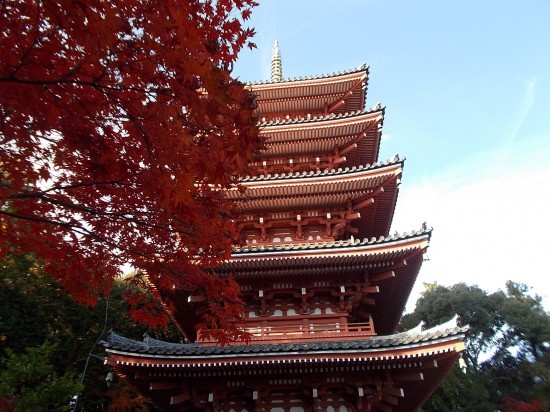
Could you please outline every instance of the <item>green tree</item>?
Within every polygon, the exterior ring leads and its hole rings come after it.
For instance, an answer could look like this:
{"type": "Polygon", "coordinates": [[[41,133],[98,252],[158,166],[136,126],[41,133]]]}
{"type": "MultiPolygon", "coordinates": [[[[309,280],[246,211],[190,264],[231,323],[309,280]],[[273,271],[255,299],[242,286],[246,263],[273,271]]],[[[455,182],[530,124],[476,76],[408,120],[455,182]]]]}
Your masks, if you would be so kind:
{"type": "Polygon", "coordinates": [[[503,291],[490,294],[478,287],[459,283],[449,287],[442,286],[435,283],[426,285],[426,289],[418,300],[414,312],[403,317],[400,325],[400,329],[409,329],[424,321],[427,327],[435,326],[444,322],[456,314],[460,316],[461,322],[470,326],[464,356],[470,367],[479,370],[482,357],[494,346],[505,323],[500,309],[506,299],[503,291]]]}
{"type": "Polygon", "coordinates": [[[545,407],[550,407],[550,316],[543,308],[541,298],[537,295],[531,296],[526,285],[507,282],[506,298],[501,308],[501,314],[506,323],[502,330],[494,352],[488,361],[484,363],[483,370],[489,381],[496,390],[496,395],[500,398],[507,396],[525,402],[539,400],[545,407]]]}
{"type": "Polygon", "coordinates": [[[414,312],[403,317],[399,328],[408,329],[425,320],[427,327],[438,325],[458,313],[462,323],[470,326],[463,356],[467,364],[467,372],[463,374],[457,366],[444,383],[437,389],[432,397],[423,407],[423,411],[494,411],[503,407],[505,401],[512,405],[514,401],[531,405],[539,402],[543,407],[550,408],[550,315],[544,309],[539,296],[530,294],[528,286],[508,281],[505,291],[489,293],[477,287],[461,283],[448,287],[429,283],[416,304],[414,312]]]}
{"type": "Polygon", "coordinates": [[[495,405],[486,386],[483,381],[484,377],[480,372],[470,371],[466,377],[459,367],[455,366],[449,375],[437,389],[429,400],[422,408],[422,412],[491,412],[495,412],[495,405]]]}
{"type": "Polygon", "coordinates": [[[81,388],[74,373],[69,371],[60,375],[56,372],[51,360],[54,346],[50,345],[44,345],[34,348],[27,348],[24,353],[17,354],[8,348],[7,356],[2,363],[2,370],[0,374],[0,396],[15,399],[15,409],[19,412],[65,411],[70,410],[70,400],[72,396],[79,392],[81,388]]]}
{"type": "MultiPolygon", "coordinates": [[[[0,261],[0,342],[0,363],[5,362],[11,356],[26,356],[27,350],[45,345],[48,349],[47,359],[56,376],[64,376],[70,372],[80,383],[85,364],[89,360],[82,391],[76,391],[72,394],[80,393],[78,405],[84,407],[86,411],[105,410],[109,404],[122,405],[130,399],[134,405],[140,400],[120,382],[116,382],[110,389],[105,386],[105,378],[109,371],[98,358],[103,356],[100,344],[92,350],[103,329],[114,329],[129,337],[140,339],[147,330],[144,326],[137,326],[129,319],[124,294],[135,286],[121,279],[112,285],[110,299],[101,298],[94,309],[87,308],[79,304],[63,292],[61,285],[44,273],[41,262],[32,256],[33,255],[9,255],[0,261]]],[[[158,338],[175,340],[178,335],[172,324],[168,330],[147,331],[158,338]]],[[[44,385],[49,386],[53,381],[45,381],[44,385]]]]}
{"type": "MultiPolygon", "coordinates": [[[[55,365],[65,368],[83,363],[103,328],[106,299],[101,299],[93,310],[79,304],[72,298],[64,293],[60,284],[44,273],[42,263],[31,255],[8,255],[0,263],[0,333],[3,337],[0,348],[4,349],[9,348],[16,353],[24,352],[27,347],[36,347],[45,343],[56,344],[51,355],[55,365]]],[[[122,295],[129,288],[134,287],[122,280],[112,285],[109,312],[109,328],[113,328],[138,339],[146,331],[146,327],[136,327],[126,316],[127,307],[122,295]]]]}

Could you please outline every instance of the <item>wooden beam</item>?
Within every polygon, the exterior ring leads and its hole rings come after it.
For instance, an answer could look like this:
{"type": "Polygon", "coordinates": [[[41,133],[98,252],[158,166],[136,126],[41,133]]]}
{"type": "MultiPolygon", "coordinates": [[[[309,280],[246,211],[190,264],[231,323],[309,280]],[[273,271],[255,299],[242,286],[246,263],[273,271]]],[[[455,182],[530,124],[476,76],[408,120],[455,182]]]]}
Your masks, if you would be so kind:
{"type": "Polygon", "coordinates": [[[394,396],[399,397],[404,397],[404,390],[401,388],[396,387],[392,385],[384,385],[382,388],[382,392],[385,394],[394,396]]]}
{"type": "Polygon", "coordinates": [[[361,197],[355,201],[352,206],[353,210],[357,210],[368,206],[374,203],[374,197],[377,196],[385,191],[384,187],[379,187],[377,190],[373,191],[373,192],[361,197]]]}
{"type": "Polygon", "coordinates": [[[370,193],[366,194],[364,197],[357,199],[353,206],[353,210],[357,210],[362,208],[364,200],[367,199],[376,197],[385,192],[385,187],[394,181],[396,181],[403,171],[400,169],[396,170],[375,189],[370,193]]]}
{"type": "Polygon", "coordinates": [[[354,90],[363,84],[363,78],[362,78],[357,81],[346,91],[342,94],[343,95],[328,105],[328,110],[329,114],[331,112],[345,103],[345,99],[352,95],[354,90]]]}
{"type": "Polygon", "coordinates": [[[365,286],[361,288],[361,292],[366,293],[379,293],[379,291],[380,291],[378,286],[365,286]]]}
{"type": "Polygon", "coordinates": [[[377,411],[378,410],[379,410],[383,412],[392,412],[393,410],[394,409],[390,406],[382,403],[376,403],[375,407],[377,411]]]}
{"type": "Polygon", "coordinates": [[[358,212],[346,212],[344,217],[345,217],[346,220],[352,220],[359,219],[361,216],[362,215],[358,212]]]}
{"type": "Polygon", "coordinates": [[[201,295],[189,295],[188,299],[188,303],[197,303],[206,301],[206,296],[203,294],[199,294],[201,295]]]}
{"type": "Polygon", "coordinates": [[[354,227],[348,226],[345,230],[349,233],[353,234],[357,234],[359,231],[359,229],[354,227]]]}
{"type": "Polygon", "coordinates": [[[180,384],[177,382],[173,382],[166,381],[162,382],[151,382],[149,386],[149,390],[153,391],[156,390],[163,390],[176,389],[180,388],[180,384]]]}
{"type": "Polygon", "coordinates": [[[375,306],[375,300],[376,299],[364,296],[361,299],[362,302],[366,303],[366,304],[371,306],[375,306]]]}
{"type": "Polygon", "coordinates": [[[392,271],[389,271],[376,274],[370,274],[369,277],[369,281],[372,282],[377,282],[393,278],[395,278],[395,273],[392,269],[392,271]]]}
{"type": "Polygon", "coordinates": [[[421,372],[410,372],[408,373],[394,373],[392,374],[392,378],[393,380],[398,382],[415,381],[423,381],[424,379],[424,374],[421,372]]]}
{"type": "Polygon", "coordinates": [[[357,148],[358,146],[358,144],[357,143],[353,143],[351,144],[346,146],[339,150],[339,154],[342,155],[344,155],[357,148]]]}
{"type": "Polygon", "coordinates": [[[336,109],[344,104],[345,104],[345,99],[349,96],[344,95],[342,98],[332,103],[328,108],[328,113],[331,113],[336,109]]]}
{"type": "Polygon", "coordinates": [[[349,142],[343,145],[339,149],[339,153],[344,154],[358,147],[357,143],[366,138],[369,131],[376,125],[378,125],[382,117],[383,116],[379,116],[370,123],[361,131],[349,142]]]}
{"type": "Polygon", "coordinates": [[[136,371],[134,377],[136,379],[148,379],[150,378],[149,373],[148,373],[144,371],[136,371]]]}
{"type": "Polygon", "coordinates": [[[363,209],[361,208],[367,207],[375,203],[375,202],[374,198],[370,197],[372,198],[368,198],[354,204],[353,206],[354,210],[363,209]]]}
{"type": "Polygon", "coordinates": [[[170,405],[175,405],[186,401],[190,399],[191,397],[189,393],[185,392],[178,395],[172,396],[170,399],[170,405]]]}
{"type": "Polygon", "coordinates": [[[333,165],[334,164],[338,164],[343,163],[347,160],[346,156],[334,156],[332,160],[333,165]]]}
{"type": "Polygon", "coordinates": [[[389,395],[383,395],[382,400],[388,404],[395,406],[399,405],[398,404],[398,400],[396,397],[389,395]]]}
{"type": "Polygon", "coordinates": [[[397,261],[396,261],[392,267],[390,268],[393,270],[409,265],[408,264],[406,259],[402,259],[397,261]]]}
{"type": "Polygon", "coordinates": [[[422,368],[425,369],[437,368],[438,366],[437,360],[433,359],[432,360],[428,360],[422,363],[422,368]]]}

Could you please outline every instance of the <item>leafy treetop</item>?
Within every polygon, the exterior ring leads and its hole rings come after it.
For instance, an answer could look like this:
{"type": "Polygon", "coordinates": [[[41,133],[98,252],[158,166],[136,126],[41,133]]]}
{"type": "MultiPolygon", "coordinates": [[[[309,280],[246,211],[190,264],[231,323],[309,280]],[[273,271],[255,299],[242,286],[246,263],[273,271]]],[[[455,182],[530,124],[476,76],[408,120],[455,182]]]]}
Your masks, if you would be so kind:
{"type": "MultiPolygon", "coordinates": [[[[260,146],[254,113],[255,99],[230,73],[237,54],[249,41],[254,31],[242,26],[255,3],[251,0],[186,1],[106,0],[75,1],[71,0],[10,0],[2,2],[0,19],[0,258],[8,253],[31,252],[47,261],[47,271],[80,301],[93,305],[99,293],[107,293],[124,262],[145,271],[160,288],[206,289],[211,302],[225,309],[213,323],[226,327],[226,315],[238,316],[238,298],[235,283],[205,272],[227,255],[237,233],[231,222],[231,206],[223,197],[222,190],[235,182],[235,176],[244,172],[260,146]]],[[[142,296],[133,300],[136,317],[154,323],[165,323],[166,315],[148,313],[157,305],[142,296]]]]}
{"type": "Polygon", "coordinates": [[[425,285],[426,289],[417,302],[414,312],[402,317],[400,328],[409,329],[424,319],[429,327],[439,324],[456,314],[460,316],[461,322],[470,326],[466,340],[466,349],[463,355],[468,367],[465,374],[456,367],[427,403],[422,407],[422,411],[461,411],[465,410],[488,411],[502,410],[507,411],[542,411],[550,408],[550,314],[543,309],[541,296],[533,295],[526,285],[508,281],[505,290],[489,293],[476,286],[460,283],[447,287],[436,283],[425,285]]]}

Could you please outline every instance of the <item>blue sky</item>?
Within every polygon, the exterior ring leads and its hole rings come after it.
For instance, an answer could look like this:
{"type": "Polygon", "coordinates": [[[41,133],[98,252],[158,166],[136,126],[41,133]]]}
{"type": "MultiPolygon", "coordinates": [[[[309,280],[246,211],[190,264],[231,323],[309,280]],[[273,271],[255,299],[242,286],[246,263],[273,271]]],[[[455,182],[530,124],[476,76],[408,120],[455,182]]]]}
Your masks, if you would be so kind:
{"type": "Polygon", "coordinates": [[[424,281],[449,285],[462,281],[490,290],[503,289],[507,279],[528,283],[536,293],[545,296],[545,307],[550,308],[550,266],[545,262],[550,248],[550,1],[468,0],[459,1],[436,0],[342,0],[338,2],[326,0],[260,0],[260,5],[254,9],[250,26],[255,28],[258,49],[242,53],[233,73],[243,81],[268,80],[273,41],[279,40],[285,78],[330,73],[354,68],[364,63],[370,66],[367,107],[382,103],[386,108],[380,159],[384,160],[397,153],[407,158],[393,229],[402,232],[418,228],[424,220],[434,228],[429,261],[425,263],[408,307],[412,308],[424,281]]]}

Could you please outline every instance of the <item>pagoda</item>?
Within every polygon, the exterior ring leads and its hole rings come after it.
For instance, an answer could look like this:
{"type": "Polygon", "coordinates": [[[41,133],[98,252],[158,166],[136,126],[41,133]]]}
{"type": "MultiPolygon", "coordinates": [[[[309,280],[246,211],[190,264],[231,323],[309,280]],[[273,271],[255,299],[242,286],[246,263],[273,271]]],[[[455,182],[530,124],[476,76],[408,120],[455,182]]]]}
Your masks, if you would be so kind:
{"type": "Polygon", "coordinates": [[[238,326],[250,332],[251,340],[222,347],[195,334],[203,296],[177,290],[168,297],[176,308],[172,314],[188,343],[166,343],[146,336],[144,341],[134,341],[111,332],[106,348],[108,364],[164,411],[260,411],[283,412],[314,411],[413,411],[419,408],[448,373],[463,351],[466,328],[457,326],[456,319],[432,329],[422,330],[422,326],[406,332],[395,332],[429,244],[431,232],[425,225],[410,233],[389,235],[405,160],[397,156],[387,161],[377,161],[385,110],[379,103],[370,109],[365,106],[369,70],[367,66],[335,74],[284,80],[278,44],[273,53],[271,81],[249,84],[258,99],[261,132],[267,144],[261,160],[254,165],[255,174],[240,178],[240,185],[247,190],[229,190],[226,195],[238,205],[237,222],[245,243],[234,248],[231,258],[216,267],[220,275],[232,275],[239,284],[245,305],[245,322],[238,326]]]}

